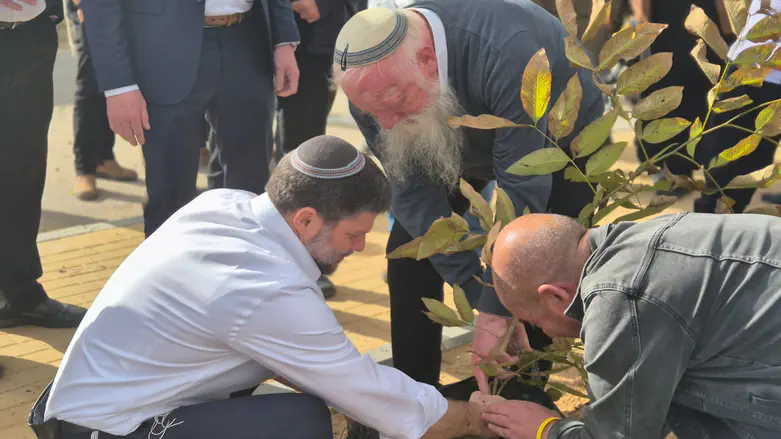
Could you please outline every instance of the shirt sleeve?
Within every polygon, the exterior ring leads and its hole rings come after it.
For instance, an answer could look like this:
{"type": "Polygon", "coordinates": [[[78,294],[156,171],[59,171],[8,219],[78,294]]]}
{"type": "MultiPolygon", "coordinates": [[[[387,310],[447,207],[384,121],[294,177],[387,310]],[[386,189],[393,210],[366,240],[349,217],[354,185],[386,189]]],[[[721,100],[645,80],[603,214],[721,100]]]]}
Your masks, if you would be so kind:
{"type": "Polygon", "coordinates": [[[396,369],[376,364],[368,355],[362,355],[349,340],[331,310],[315,290],[306,287],[296,290],[284,289],[263,300],[254,310],[227,335],[231,347],[247,355],[286,379],[304,391],[318,396],[348,416],[379,431],[383,436],[410,439],[418,438],[443,416],[447,409],[447,401],[434,387],[415,381],[396,369]]]}
{"type": "Polygon", "coordinates": [[[592,294],[588,302],[581,335],[584,342],[591,403],[584,408],[584,422],[568,420],[554,424],[549,435],[549,439],[628,439],[662,438],[664,425],[673,395],[685,371],[694,348],[694,342],[675,317],[655,303],[612,290],[603,290],[592,294]]]}

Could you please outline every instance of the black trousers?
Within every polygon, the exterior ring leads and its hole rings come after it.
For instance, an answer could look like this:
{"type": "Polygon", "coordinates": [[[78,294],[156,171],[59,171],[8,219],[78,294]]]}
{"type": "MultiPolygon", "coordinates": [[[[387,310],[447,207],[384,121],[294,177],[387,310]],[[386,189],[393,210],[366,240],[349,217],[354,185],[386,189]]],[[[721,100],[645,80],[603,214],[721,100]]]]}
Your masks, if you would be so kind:
{"type": "MultiPolygon", "coordinates": [[[[441,361],[442,326],[431,321],[422,311],[426,310],[421,298],[444,299],[444,281],[428,259],[418,261],[412,258],[388,259],[387,272],[390,298],[392,351],[394,367],[400,370],[415,380],[436,386],[439,382],[441,361]]],[[[577,218],[581,208],[593,200],[593,195],[588,186],[564,180],[562,171],[554,174],[554,184],[548,207],[550,212],[577,218]]],[[[387,246],[388,253],[413,239],[397,219],[393,224],[387,246]]],[[[541,330],[530,325],[525,325],[531,346],[536,349],[549,345],[551,341],[541,330]]],[[[450,196],[450,203],[454,212],[463,215],[470,204],[460,193],[455,193],[450,196]]],[[[485,181],[469,181],[479,192],[488,183],[485,181]]]]}
{"type": "Polygon", "coordinates": [[[199,150],[204,140],[204,111],[212,129],[219,149],[219,164],[222,170],[221,187],[245,190],[262,194],[268,177],[269,150],[272,143],[272,125],[275,103],[269,47],[248,21],[226,28],[210,28],[204,30],[202,52],[195,85],[190,93],[182,102],[172,105],[163,105],[147,102],[151,128],[147,133],[143,150],[146,166],[146,180],[149,199],[144,209],[145,233],[148,237],[171,215],[195,197],[199,159],[199,150]]]}
{"type": "Polygon", "coordinates": [[[304,142],[314,137],[325,134],[328,115],[332,108],[337,91],[331,85],[331,69],[333,61],[332,56],[312,54],[306,50],[297,50],[296,57],[300,72],[298,92],[294,95],[279,99],[277,115],[277,129],[275,139],[276,147],[284,153],[291,152],[304,142]]]}
{"type": "MultiPolygon", "coordinates": [[[[763,139],[754,152],[724,166],[715,168],[709,172],[720,186],[724,187],[735,177],[761,169],[773,163],[775,153],[779,137],[775,137],[775,143],[763,139]]],[[[706,165],[722,151],[735,145],[751,133],[732,127],[725,127],[705,136],[698,146],[698,161],[706,165]]],[[[753,100],[752,106],[781,98],[781,85],[766,82],[761,88],[751,87],[740,87],[730,92],[719,96],[719,100],[746,94],[753,100]]],[[[733,189],[724,191],[726,195],[735,201],[733,208],[734,212],[739,213],[743,212],[751,201],[756,189],[733,189]]],[[[708,195],[702,194],[694,203],[694,212],[714,213],[717,202],[722,195],[718,193],[708,195]]],[[[709,122],[709,128],[727,122],[749,107],[720,114],[713,113],[709,122]]],[[[753,131],[755,127],[756,115],[760,112],[754,111],[732,122],[732,124],[753,131]]],[[[706,176],[706,181],[711,189],[715,187],[706,176]]]]}
{"type": "Polygon", "coordinates": [[[41,215],[41,202],[45,181],[48,144],[47,137],[53,110],[53,71],[58,42],[55,24],[45,14],[12,30],[0,30],[0,96],[0,183],[0,283],[0,299],[4,298],[12,309],[23,312],[33,308],[48,297],[37,280],[43,273],[36,242],[41,215]]]}
{"type": "MultiPolygon", "coordinates": [[[[663,31],[650,47],[651,54],[670,52],[674,55],[671,71],[665,77],[642,93],[643,98],[658,90],[671,86],[684,86],[682,103],[677,108],[664,117],[682,117],[692,122],[698,117],[703,120],[707,112],[707,93],[712,86],[692,57],[690,53],[697,39],[685,29],[684,22],[693,4],[701,7],[714,22],[718,23],[718,16],[713,0],[653,0],[650,20],[655,23],[667,24],[668,28],[663,31]]],[[[675,175],[691,175],[694,168],[692,163],[680,157],[672,157],[665,160],[665,163],[675,175]]],[[[648,156],[653,156],[669,144],[685,142],[688,138],[689,130],[684,130],[681,134],[667,141],[656,144],[644,143],[648,156]]],[[[723,65],[719,58],[708,48],[708,59],[714,63],[723,65]]],[[[638,141],[637,152],[639,160],[646,160],[638,141]]]]}
{"type": "Polygon", "coordinates": [[[77,54],[77,69],[73,124],[74,136],[73,150],[75,161],[75,168],[78,175],[94,175],[98,165],[105,161],[114,159],[115,134],[110,127],[106,107],[106,99],[103,93],[99,91],[97,81],[89,52],[86,37],[82,25],[77,21],[72,20],[72,27],[77,54]]]}

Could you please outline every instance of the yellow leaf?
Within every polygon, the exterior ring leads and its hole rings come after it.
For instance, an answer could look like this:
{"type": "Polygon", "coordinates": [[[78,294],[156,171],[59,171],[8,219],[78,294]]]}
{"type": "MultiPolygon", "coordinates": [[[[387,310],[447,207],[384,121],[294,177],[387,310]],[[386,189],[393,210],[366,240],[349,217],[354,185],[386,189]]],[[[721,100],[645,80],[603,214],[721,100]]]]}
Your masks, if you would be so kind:
{"type": "Polygon", "coordinates": [[[580,45],[577,40],[569,36],[565,38],[565,54],[571,63],[589,70],[594,70],[590,57],[580,45]]]}
{"type": "Polygon", "coordinates": [[[610,169],[611,166],[617,162],[626,146],[627,146],[627,142],[619,142],[601,148],[599,151],[590,157],[586,165],[586,175],[590,176],[604,172],[610,169]]]}
{"type": "Polygon", "coordinates": [[[755,120],[755,126],[756,130],[763,130],[763,134],[774,136],[774,135],[765,133],[764,128],[769,125],[773,125],[775,123],[781,122],[781,103],[776,102],[765,107],[757,116],[755,120]]]}
{"type": "Polygon", "coordinates": [[[743,139],[734,146],[723,151],[716,157],[712,159],[708,166],[708,170],[718,167],[723,166],[740,158],[752,153],[757,147],[761,140],[761,136],[757,134],[751,134],[751,135],[743,139]]]}
{"type": "Polygon", "coordinates": [[[424,235],[419,247],[417,258],[419,260],[427,258],[440,252],[458,243],[469,231],[469,224],[465,219],[454,213],[451,217],[436,219],[424,235]]]}
{"type": "Polygon", "coordinates": [[[551,97],[551,75],[549,62],[546,56],[545,50],[543,47],[531,58],[524,71],[522,79],[521,96],[522,103],[525,110],[535,124],[542,118],[546,111],[551,97]]]}
{"type": "Polygon", "coordinates": [[[745,37],[745,39],[755,43],[769,40],[777,40],[781,35],[781,15],[777,14],[774,14],[769,16],[764,17],[749,30],[745,37]]]}
{"type": "Polygon", "coordinates": [[[734,213],[732,209],[735,203],[735,200],[727,196],[723,196],[718,199],[716,204],[715,211],[716,214],[723,214],[734,213]]]}
{"type": "Polygon", "coordinates": [[[480,234],[474,234],[476,235],[471,235],[464,239],[458,242],[454,245],[442,251],[442,254],[448,255],[457,253],[465,251],[471,251],[481,247],[485,244],[486,240],[486,235],[480,234]]]}
{"type": "Polygon", "coordinates": [[[779,164],[774,163],[765,167],[765,168],[743,175],[733,178],[725,188],[732,189],[763,188],[769,188],[779,177],[780,173],[779,164]]]}
{"type": "Polygon", "coordinates": [[[578,33],[577,19],[577,15],[575,11],[571,0],[556,0],[556,8],[560,19],[570,37],[576,38],[578,33]]]}
{"type": "Polygon", "coordinates": [[[507,225],[516,218],[515,209],[512,201],[507,194],[502,188],[496,187],[495,192],[496,202],[494,212],[495,210],[495,223],[503,225],[507,225]]]}
{"type": "Polygon", "coordinates": [[[599,57],[599,71],[610,69],[620,60],[630,60],[642,54],[668,26],[664,24],[650,23],[639,24],[636,28],[627,27],[617,32],[605,43],[600,52],[599,57]]]}
{"type": "Polygon", "coordinates": [[[746,94],[740,96],[726,99],[720,101],[715,104],[712,110],[717,113],[722,113],[744,107],[753,103],[752,99],[746,94]]]}
{"type": "Polygon", "coordinates": [[[531,152],[524,156],[507,169],[508,173],[521,176],[544,175],[552,173],[562,169],[570,162],[569,158],[562,150],[557,147],[548,147],[531,152]]]}
{"type": "Polygon", "coordinates": [[[708,17],[702,9],[694,5],[692,5],[688,16],[685,21],[685,27],[689,32],[698,36],[703,39],[708,46],[712,48],[719,57],[726,60],[728,50],[728,46],[721,36],[718,26],[708,17]]]}
{"type": "Polygon", "coordinates": [[[572,133],[577,119],[582,97],[582,89],[577,72],[569,81],[565,90],[561,94],[552,107],[548,119],[548,127],[552,136],[556,141],[567,136],[572,133]]]}
{"type": "Polygon", "coordinates": [[[650,204],[646,207],[638,211],[633,212],[622,216],[614,220],[613,223],[618,223],[624,221],[636,221],[643,218],[654,215],[663,211],[675,203],[675,200],[668,201],[664,201],[657,204],[650,204]]]}
{"type": "Polygon", "coordinates": [[[571,143],[570,147],[573,154],[577,157],[583,157],[592,153],[605,144],[617,119],[618,113],[614,110],[605,114],[595,121],[586,126],[571,143]]]}
{"type": "Polygon", "coordinates": [[[643,140],[649,143],[661,143],[674,137],[688,127],[692,123],[682,118],[665,118],[650,122],[643,130],[642,139],[643,140]]]}
{"type": "Polygon", "coordinates": [[[701,139],[692,140],[701,134],[704,128],[698,116],[693,123],[690,128],[689,138],[690,142],[686,145],[687,153],[693,158],[694,158],[697,145],[701,139]]]}
{"type": "MultiPolygon", "coordinates": [[[[492,247],[499,235],[504,224],[501,221],[496,223],[489,233],[488,233],[486,242],[483,248],[481,258],[486,265],[490,267],[492,262],[492,247]]],[[[513,217],[510,221],[515,218],[513,217]]]]}
{"type": "Polygon", "coordinates": [[[620,95],[634,95],[642,92],[668,74],[672,66],[673,58],[673,53],[665,52],[667,53],[657,53],[641,61],[626,69],[619,77],[616,86],[616,93],[620,95]]]}
{"type": "Polygon", "coordinates": [[[742,65],[767,64],[777,45],[773,42],[750,47],[739,53],[733,63],[737,65],[742,65]]]}
{"type": "Polygon", "coordinates": [[[700,68],[705,74],[711,84],[717,84],[719,80],[721,72],[721,66],[708,62],[706,57],[707,51],[705,43],[702,39],[698,39],[694,48],[692,49],[691,54],[700,68]]]}
{"type": "Polygon", "coordinates": [[[481,224],[489,225],[487,229],[484,228],[486,232],[490,230],[490,226],[493,222],[493,213],[487,200],[479,193],[465,180],[461,178],[460,183],[460,190],[463,195],[470,203],[470,212],[481,221],[481,224]]]}
{"type": "Polygon", "coordinates": [[[454,127],[462,126],[471,128],[487,130],[501,128],[517,127],[519,125],[511,121],[491,115],[484,114],[477,116],[466,115],[462,116],[453,116],[448,119],[449,126],[454,127]]]}
{"type": "Polygon", "coordinates": [[[416,238],[411,241],[400,246],[395,249],[387,255],[387,259],[412,258],[417,259],[421,242],[423,238],[422,236],[416,238]]]}
{"type": "Polygon", "coordinates": [[[591,21],[587,27],[581,39],[584,42],[592,40],[598,33],[601,28],[606,25],[611,15],[611,8],[612,2],[603,0],[594,0],[593,5],[595,7],[602,3],[596,15],[593,16],[591,21]]]}
{"type": "Polygon", "coordinates": [[[463,289],[459,285],[455,284],[452,286],[455,305],[461,320],[471,323],[474,321],[474,312],[469,302],[463,289]]]}
{"type": "Polygon", "coordinates": [[[632,116],[640,120],[651,120],[659,118],[667,114],[678,107],[682,101],[683,93],[683,87],[677,86],[671,86],[655,91],[635,105],[633,111],[632,116]]]}
{"type": "Polygon", "coordinates": [[[748,0],[721,0],[724,5],[727,12],[731,28],[735,35],[739,35],[746,23],[748,10],[746,2],[748,0]]]}
{"type": "Polygon", "coordinates": [[[730,74],[722,83],[719,88],[719,93],[726,93],[740,86],[746,86],[761,87],[765,79],[772,69],[765,67],[745,67],[737,70],[730,74]]]}

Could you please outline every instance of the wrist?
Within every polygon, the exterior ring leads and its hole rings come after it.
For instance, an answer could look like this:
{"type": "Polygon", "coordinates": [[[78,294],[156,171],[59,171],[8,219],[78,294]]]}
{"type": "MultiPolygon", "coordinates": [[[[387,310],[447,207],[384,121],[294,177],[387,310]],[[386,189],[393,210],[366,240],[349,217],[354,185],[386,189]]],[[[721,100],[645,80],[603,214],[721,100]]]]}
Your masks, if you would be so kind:
{"type": "Polygon", "coordinates": [[[479,406],[475,404],[470,402],[466,402],[466,408],[467,414],[466,418],[468,434],[474,436],[480,436],[484,429],[482,417],[482,410],[479,406]]]}
{"type": "Polygon", "coordinates": [[[553,425],[560,421],[562,419],[556,417],[552,418],[548,418],[541,424],[537,435],[537,439],[549,439],[549,434],[552,429],[553,425]]]}

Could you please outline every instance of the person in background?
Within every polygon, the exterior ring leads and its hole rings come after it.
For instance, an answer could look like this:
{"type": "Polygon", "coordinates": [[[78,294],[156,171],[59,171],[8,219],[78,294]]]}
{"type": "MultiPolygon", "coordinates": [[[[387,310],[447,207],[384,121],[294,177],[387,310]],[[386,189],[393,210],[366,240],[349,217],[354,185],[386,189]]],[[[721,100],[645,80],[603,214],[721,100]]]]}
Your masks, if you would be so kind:
{"type": "MultiPolygon", "coordinates": [[[[325,134],[327,121],[336,96],[336,89],[331,82],[331,69],[335,42],[341,27],[356,13],[366,8],[366,0],[293,0],[292,5],[301,41],[296,51],[296,60],[300,73],[297,94],[279,98],[277,109],[275,144],[278,154],[288,154],[309,139],[325,134]]],[[[317,281],[326,299],[332,297],[337,293],[335,286],[327,277],[323,276],[317,281]]]]}
{"type": "Polygon", "coordinates": [[[73,148],[77,176],[74,183],[73,195],[82,200],[96,200],[99,195],[96,178],[103,178],[120,181],[135,181],[138,175],[134,170],[122,167],[116,160],[113,151],[115,144],[115,134],[110,127],[106,110],[106,97],[99,91],[89,52],[88,44],[83,28],[83,13],[79,6],[81,0],[67,0],[65,4],[67,21],[74,37],[73,41],[77,55],[77,70],[73,122],[74,135],[73,148]]]}
{"type": "Polygon", "coordinates": [[[43,271],[36,241],[41,217],[41,202],[45,183],[48,145],[48,132],[53,110],[53,72],[58,43],[56,24],[63,20],[63,8],[61,0],[0,0],[0,119],[0,187],[2,191],[2,205],[0,217],[0,328],[29,325],[59,328],[77,327],[87,310],[80,307],[64,304],[48,297],[42,285],[38,281],[43,271]]]}

